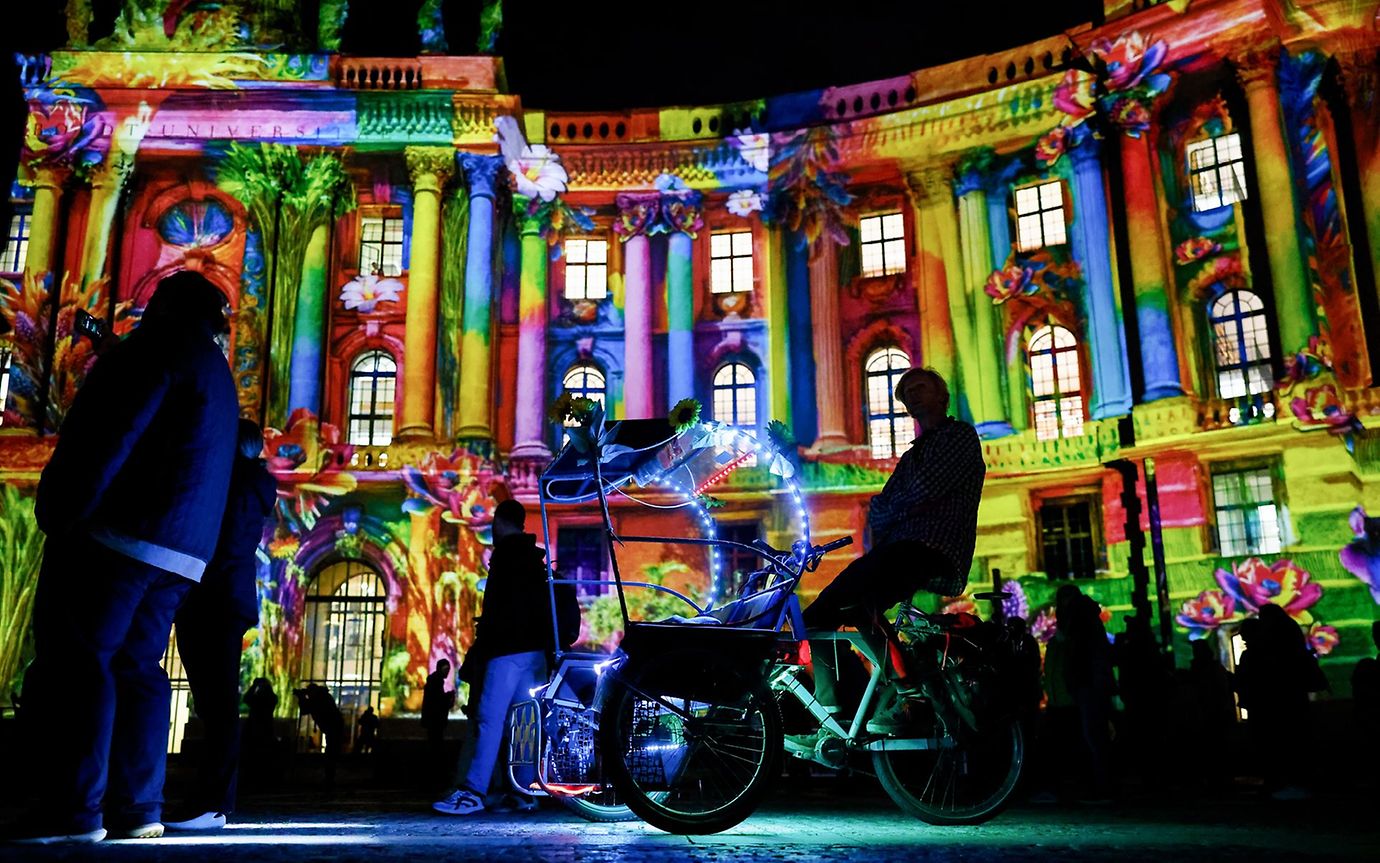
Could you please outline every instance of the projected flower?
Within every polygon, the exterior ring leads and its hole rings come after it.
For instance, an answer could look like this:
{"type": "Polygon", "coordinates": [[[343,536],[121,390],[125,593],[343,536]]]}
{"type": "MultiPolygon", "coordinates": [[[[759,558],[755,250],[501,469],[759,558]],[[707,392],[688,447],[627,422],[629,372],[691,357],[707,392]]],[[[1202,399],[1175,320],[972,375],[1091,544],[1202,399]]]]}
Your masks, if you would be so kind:
{"type": "Polygon", "coordinates": [[[1308,346],[1285,358],[1285,374],[1280,383],[1281,387],[1315,378],[1323,371],[1333,369],[1332,351],[1328,340],[1315,335],[1310,337],[1308,346]]]}
{"type": "Polygon", "coordinates": [[[727,199],[726,206],[729,212],[736,216],[747,217],[756,212],[760,212],[763,208],[762,197],[758,191],[749,189],[741,189],[731,193],[727,199]]]}
{"type": "Polygon", "coordinates": [[[1040,610],[1031,624],[1030,633],[1039,643],[1046,644],[1052,639],[1057,631],[1057,618],[1055,610],[1051,607],[1040,610]]]}
{"type": "Polygon", "coordinates": [[[1240,609],[1249,614],[1256,614],[1266,603],[1281,606],[1295,621],[1306,625],[1313,621],[1308,609],[1317,603],[1322,594],[1322,587],[1311,582],[1311,574],[1287,558],[1270,565],[1255,556],[1235,563],[1231,572],[1219,568],[1215,574],[1216,581],[1228,597],[1232,598],[1240,609]]]}
{"type": "Polygon", "coordinates": [[[1369,517],[1363,507],[1359,506],[1350,513],[1349,524],[1356,538],[1340,550],[1339,556],[1343,567],[1367,586],[1375,603],[1380,604],[1380,518],[1369,517]]]}
{"type": "Polygon", "coordinates": [[[1121,91],[1143,86],[1155,93],[1161,93],[1168,89],[1170,82],[1168,74],[1156,72],[1167,56],[1167,44],[1161,39],[1149,44],[1144,35],[1137,31],[1131,31],[1112,41],[1101,39],[1093,41],[1090,46],[1092,50],[1105,63],[1107,72],[1106,87],[1111,92],[1121,91]]]}
{"type": "Polygon", "coordinates": [[[377,274],[371,273],[357,277],[344,285],[340,294],[340,299],[346,309],[353,309],[363,313],[369,313],[375,310],[378,303],[384,301],[397,302],[404,286],[400,281],[390,278],[382,278],[377,274]]]}
{"type": "Polygon", "coordinates": [[[767,172],[770,162],[770,136],[766,133],[753,133],[749,130],[735,130],[732,138],[729,139],[730,143],[737,148],[740,156],[746,162],[756,171],[767,172]]]}
{"type": "Polygon", "coordinates": [[[1342,402],[1334,384],[1325,384],[1321,386],[1308,388],[1303,396],[1294,398],[1290,406],[1300,425],[1307,427],[1325,426],[1329,432],[1334,434],[1345,435],[1364,430],[1361,422],[1342,402]]]}
{"type": "Polygon", "coordinates": [[[301,407],[292,413],[284,430],[264,428],[266,464],[278,481],[278,513],[288,530],[298,535],[314,526],[328,500],[354,490],[357,483],[354,475],[344,469],[353,454],[353,446],[342,442],[340,430],[334,425],[320,421],[311,411],[301,407]]]}
{"type": "Polygon", "coordinates": [[[1000,589],[1010,595],[1002,601],[1003,613],[1007,618],[1017,618],[1028,619],[1030,612],[1029,600],[1024,588],[1019,581],[1005,581],[1000,589]]]}
{"type": "Polygon", "coordinates": [[[1223,623],[1237,619],[1235,599],[1217,589],[1209,589],[1201,592],[1198,596],[1183,603],[1175,621],[1187,629],[1191,640],[1202,640],[1223,623]]]}
{"type": "Polygon", "coordinates": [[[1000,305],[1013,298],[1036,293],[1039,287],[1032,279],[1033,271],[1019,263],[1012,263],[991,273],[984,288],[987,294],[993,298],[994,304],[1000,305]]]}
{"type": "Polygon", "coordinates": [[[228,210],[219,202],[212,200],[184,201],[171,207],[158,219],[157,228],[159,235],[169,244],[184,249],[209,248],[223,242],[234,230],[234,219],[228,210]]]}
{"type": "Polygon", "coordinates": [[[495,139],[499,144],[505,164],[513,180],[516,191],[523,196],[549,202],[567,189],[568,175],[558,155],[545,145],[529,145],[515,119],[509,116],[501,116],[494,121],[497,132],[495,139]]]}
{"type": "Polygon", "coordinates": [[[1134,97],[1117,95],[1108,98],[1106,105],[1107,114],[1112,123],[1133,137],[1139,137],[1139,134],[1149,129],[1151,122],[1151,113],[1145,101],[1134,97]]]}
{"type": "Polygon", "coordinates": [[[412,497],[403,502],[402,508],[405,512],[426,513],[439,508],[443,522],[468,525],[473,528],[487,527],[492,522],[492,513],[496,504],[492,496],[493,467],[482,458],[462,448],[457,448],[448,457],[436,452],[427,453],[419,465],[407,465],[403,470],[403,479],[412,497]]]}
{"type": "Polygon", "coordinates": [[[1340,643],[1339,635],[1334,627],[1315,622],[1308,630],[1307,635],[1308,645],[1317,656],[1324,656],[1330,654],[1340,643]]]}
{"type": "Polygon", "coordinates": [[[22,158],[25,163],[35,167],[43,165],[62,165],[76,168],[80,171],[100,163],[103,158],[99,112],[103,106],[94,92],[81,88],[43,86],[30,88],[26,94],[29,102],[22,158]]]}
{"type": "Polygon", "coordinates": [[[1060,125],[1041,136],[1037,141],[1035,147],[1035,157],[1042,165],[1051,166],[1056,163],[1069,148],[1071,143],[1070,129],[1066,126],[1060,125]]]}
{"type": "Polygon", "coordinates": [[[1220,251],[1221,247],[1219,243],[1209,239],[1200,237],[1194,237],[1184,241],[1176,246],[1174,252],[1176,262],[1181,265],[1189,264],[1206,258],[1220,251]]]}
{"type": "Polygon", "coordinates": [[[1069,70],[1056,88],[1053,97],[1054,106],[1066,115],[1065,126],[1081,122],[1092,115],[1096,101],[1093,78],[1074,70],[1069,70]]]}

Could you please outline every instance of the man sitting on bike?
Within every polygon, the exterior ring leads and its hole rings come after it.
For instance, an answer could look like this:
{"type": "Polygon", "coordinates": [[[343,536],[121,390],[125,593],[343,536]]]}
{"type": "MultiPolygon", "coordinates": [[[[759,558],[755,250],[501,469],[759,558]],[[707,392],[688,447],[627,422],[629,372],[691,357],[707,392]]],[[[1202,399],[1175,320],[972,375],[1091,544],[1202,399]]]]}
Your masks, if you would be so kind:
{"type": "MultiPolygon", "coordinates": [[[[876,617],[921,589],[945,596],[959,595],[966,586],[975,546],[977,513],[986,471],[979,438],[973,426],[947,415],[950,397],[944,378],[930,368],[913,368],[896,383],[896,396],[919,426],[919,435],[901,458],[881,493],[872,498],[868,516],[872,548],[845,568],[803,613],[806,630],[831,632],[848,625],[874,633],[876,617]]],[[[817,701],[837,713],[837,640],[816,640],[811,642],[817,701]]],[[[898,701],[890,710],[877,713],[868,724],[868,731],[891,734],[904,726],[903,706],[898,701]]]]}

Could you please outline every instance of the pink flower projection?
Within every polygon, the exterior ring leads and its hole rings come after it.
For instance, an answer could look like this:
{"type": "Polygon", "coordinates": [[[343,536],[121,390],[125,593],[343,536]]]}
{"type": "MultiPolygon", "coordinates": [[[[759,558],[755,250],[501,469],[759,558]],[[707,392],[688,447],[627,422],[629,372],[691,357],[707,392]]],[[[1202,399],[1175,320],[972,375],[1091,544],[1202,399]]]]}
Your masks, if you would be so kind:
{"type": "Polygon", "coordinates": [[[1355,538],[1338,553],[1344,568],[1367,586],[1375,603],[1380,604],[1380,518],[1369,517],[1363,507],[1357,506],[1350,515],[1349,522],[1355,538]]]}
{"type": "Polygon", "coordinates": [[[1290,559],[1279,560],[1270,565],[1256,556],[1235,563],[1230,571],[1219,568],[1214,574],[1219,587],[1202,591],[1198,596],[1183,603],[1176,618],[1178,624],[1188,630],[1190,640],[1201,640],[1224,624],[1238,622],[1255,615],[1266,605],[1273,604],[1282,607],[1289,616],[1302,626],[1313,624],[1314,619],[1310,610],[1321,598],[1323,592],[1321,586],[1311,581],[1311,574],[1290,559]]]}

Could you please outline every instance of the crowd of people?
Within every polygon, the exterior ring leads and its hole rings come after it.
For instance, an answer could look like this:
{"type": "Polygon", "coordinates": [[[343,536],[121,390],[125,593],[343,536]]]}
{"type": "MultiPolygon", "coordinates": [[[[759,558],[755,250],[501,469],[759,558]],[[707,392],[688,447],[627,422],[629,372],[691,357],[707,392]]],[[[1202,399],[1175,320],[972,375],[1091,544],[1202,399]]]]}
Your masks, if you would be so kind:
{"type": "MultiPolygon", "coordinates": [[[[239,415],[234,386],[217,338],[228,330],[224,297],[200,273],[180,272],[161,281],[131,336],[101,341],[96,362],[66,416],[55,451],[40,480],[35,514],[47,538],[34,607],[35,658],[24,679],[20,716],[25,751],[44,760],[34,776],[34,813],[10,840],[92,842],[111,836],[151,839],[170,829],[201,830],[222,828],[235,805],[242,741],[249,765],[273,760],[278,696],[262,677],[239,696],[241,638],[258,621],[255,556],[278,491],[261,457],[263,432],[239,415]],[[170,690],[161,665],[174,625],[198,718],[205,728],[192,790],[166,818],[163,803],[170,690]]],[[[1057,629],[1040,666],[1038,654],[1016,679],[1034,734],[1032,773],[1040,794],[1102,803],[1117,795],[1117,776],[1137,772],[1148,785],[1160,781],[1175,729],[1187,725],[1195,746],[1224,751],[1239,706],[1247,713],[1255,752],[1308,733],[1310,695],[1327,685],[1297,623],[1272,604],[1240,626],[1246,649],[1231,675],[1206,642],[1195,642],[1190,667],[1178,673],[1166,663],[1147,620],[1135,615],[1109,640],[1098,604],[1070,583],[1056,592],[1057,629]]],[[[869,510],[870,549],[847,566],[803,613],[811,633],[851,626],[876,629],[881,611],[920,590],[952,596],[963,591],[972,562],[985,467],[974,427],[948,416],[948,385],[931,369],[912,369],[897,381],[896,392],[920,433],[869,510]]],[[[573,590],[558,590],[555,603],[530,601],[547,590],[546,552],[526,530],[523,505],[508,498],[493,511],[493,547],[476,640],[458,671],[470,691],[468,733],[453,777],[444,775],[444,732],[457,695],[449,661],[441,658],[425,683],[421,712],[433,782],[452,789],[431,808],[444,815],[468,815],[496,808],[532,811],[535,799],[493,787],[510,708],[546,679],[553,634],[566,647],[579,636],[579,606],[573,590]]],[[[370,706],[348,720],[326,687],[314,682],[292,693],[323,739],[327,783],[351,740],[358,755],[374,751],[382,722],[370,706]]],[[[1266,791],[1279,800],[1306,797],[1310,778],[1297,759],[1262,759],[1266,791]]],[[[1380,717],[1380,662],[1364,660],[1353,677],[1358,714],[1372,728],[1380,717]]],[[[838,711],[839,659],[823,642],[813,653],[816,696],[826,709],[838,711]]],[[[898,667],[897,697],[867,723],[871,733],[892,733],[906,724],[907,679],[898,667]]],[[[1223,759],[1198,766],[1208,783],[1230,780],[1223,759]]]]}

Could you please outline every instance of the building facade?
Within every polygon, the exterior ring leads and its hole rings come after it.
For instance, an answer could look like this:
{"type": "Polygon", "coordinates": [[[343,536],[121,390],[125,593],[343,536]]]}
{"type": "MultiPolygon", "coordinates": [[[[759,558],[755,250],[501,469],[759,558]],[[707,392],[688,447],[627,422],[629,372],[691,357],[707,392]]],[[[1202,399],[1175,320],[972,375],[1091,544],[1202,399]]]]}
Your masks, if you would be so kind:
{"type": "MultiPolygon", "coordinates": [[[[68,48],[19,63],[30,111],[0,292],[3,413],[0,441],[6,579],[0,681],[18,679],[42,537],[32,525],[32,494],[65,412],[95,356],[71,325],[83,309],[127,332],[162,276],[194,268],[223,289],[234,321],[226,349],[245,415],[262,421],[281,490],[277,519],[261,550],[261,625],[247,636],[245,674],[286,686],[323,681],[345,706],[415,711],[427,669],[469,646],[483,576],[487,515],[502,496],[534,501],[536,475],[565,438],[547,407],[564,391],[601,401],[613,417],[652,417],[693,396],[709,419],[762,434],[772,419],[791,428],[816,541],[864,533],[867,505],[915,434],[892,394],[903,370],[925,364],[949,380],[955,414],[979,428],[988,466],[972,589],[1001,577],[1041,640],[1054,632],[1053,591],[1070,580],[1102,603],[1114,632],[1142,600],[1185,664],[1189,639],[1209,639],[1233,663],[1236,626],[1268,601],[1283,605],[1304,628],[1339,694],[1380,610],[1380,445],[1380,398],[1371,364],[1380,361],[1380,164],[1376,3],[1198,0],[1108,4],[1107,24],[900,77],[732,104],[575,114],[547,112],[506,91],[500,59],[439,53],[389,60],[336,54],[343,3],[328,4],[312,48],[262,50],[274,25],[228,3],[209,11],[174,3],[128,4],[112,34],[92,44],[77,13],[68,48]]],[[[716,487],[718,535],[786,543],[796,537],[765,466],[746,466],[716,487]]],[[[549,544],[564,574],[594,582],[607,577],[607,554],[595,511],[557,508],[549,544]]],[[[719,596],[752,561],[732,559],[715,585],[703,561],[680,549],[630,550],[624,572],[719,596]]],[[[621,533],[694,533],[689,517],[624,501],[613,512],[621,533]]],[[[610,643],[619,624],[605,586],[584,587],[588,641],[610,643]]],[[[816,592],[846,561],[830,560],[803,588],[816,592]]]]}

